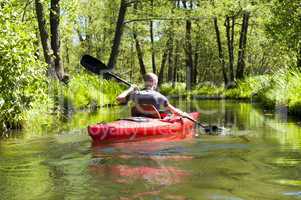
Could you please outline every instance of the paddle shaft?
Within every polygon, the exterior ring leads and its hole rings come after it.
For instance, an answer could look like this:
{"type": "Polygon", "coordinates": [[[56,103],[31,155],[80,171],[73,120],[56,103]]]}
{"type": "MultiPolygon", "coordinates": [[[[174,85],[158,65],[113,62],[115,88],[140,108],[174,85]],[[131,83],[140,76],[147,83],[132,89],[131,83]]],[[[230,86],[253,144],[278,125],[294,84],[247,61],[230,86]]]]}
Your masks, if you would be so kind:
{"type": "Polygon", "coordinates": [[[132,86],[132,84],[123,79],[116,75],[110,72],[106,72],[106,74],[107,74],[119,81],[125,84],[130,87],[132,86]]]}
{"type": "Polygon", "coordinates": [[[181,116],[188,119],[195,123],[203,128],[207,128],[205,126],[192,118],[188,116],[181,116]]]}

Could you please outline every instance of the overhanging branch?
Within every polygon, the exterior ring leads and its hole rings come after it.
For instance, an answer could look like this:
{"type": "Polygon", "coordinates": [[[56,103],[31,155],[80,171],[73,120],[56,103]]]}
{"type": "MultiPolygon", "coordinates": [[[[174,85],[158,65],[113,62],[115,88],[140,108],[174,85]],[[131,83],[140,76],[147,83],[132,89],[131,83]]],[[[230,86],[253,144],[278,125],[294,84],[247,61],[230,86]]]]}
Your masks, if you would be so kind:
{"type": "Polygon", "coordinates": [[[157,17],[153,17],[151,18],[145,18],[133,19],[125,21],[124,24],[126,24],[134,22],[151,21],[184,21],[188,20],[195,21],[209,19],[209,17],[200,17],[184,18],[171,18],[157,17]]]}

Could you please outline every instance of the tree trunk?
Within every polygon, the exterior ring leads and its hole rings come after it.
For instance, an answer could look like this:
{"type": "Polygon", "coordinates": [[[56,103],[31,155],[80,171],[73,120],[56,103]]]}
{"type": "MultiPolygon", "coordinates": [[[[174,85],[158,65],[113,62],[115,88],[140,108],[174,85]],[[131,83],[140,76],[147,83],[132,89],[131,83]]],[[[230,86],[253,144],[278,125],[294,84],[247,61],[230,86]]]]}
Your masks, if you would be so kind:
{"type": "Polygon", "coordinates": [[[53,61],[51,57],[51,48],[49,42],[49,35],[47,31],[45,16],[43,5],[40,0],[35,0],[35,8],[38,22],[39,32],[41,40],[45,62],[48,64],[48,76],[55,77],[56,77],[56,75],[54,69],[54,65],[53,61]]]}
{"type": "Polygon", "coordinates": [[[156,64],[156,58],[154,46],[154,40],[153,25],[153,21],[150,21],[150,31],[151,47],[151,51],[152,67],[153,73],[157,74],[155,73],[157,73],[156,64]]]}
{"type": "Polygon", "coordinates": [[[230,77],[230,82],[233,83],[234,83],[234,25],[235,21],[234,17],[231,17],[232,21],[232,26],[230,26],[230,18],[228,15],[226,18],[226,24],[225,22],[226,27],[227,41],[229,57],[229,61],[230,77]]]}
{"type": "MultiPolygon", "coordinates": [[[[193,70],[192,81],[193,85],[196,85],[197,83],[198,65],[199,65],[198,60],[199,62],[199,54],[197,48],[195,52],[194,55],[194,61],[193,65],[194,63],[193,70]]],[[[197,47],[200,45],[198,43],[197,47]]]]}
{"type": "Polygon", "coordinates": [[[127,9],[127,7],[126,0],[121,0],[119,12],[118,18],[116,26],[114,39],[113,44],[110,55],[108,66],[109,69],[113,69],[115,66],[119,52],[119,48],[123,31],[125,17],[127,9]]]}
{"type": "Polygon", "coordinates": [[[133,36],[135,41],[136,51],[139,62],[140,70],[140,71],[143,78],[146,73],[146,69],[143,59],[143,53],[138,39],[137,36],[136,32],[134,30],[133,36]]]}
{"type": "Polygon", "coordinates": [[[219,56],[219,60],[222,66],[222,70],[224,81],[225,86],[229,85],[228,84],[227,70],[226,68],[224,56],[221,42],[220,33],[218,25],[217,17],[214,17],[214,24],[216,35],[216,39],[218,48],[219,56]]]}
{"type": "Polygon", "coordinates": [[[247,41],[247,35],[249,22],[249,18],[250,14],[249,12],[245,12],[243,15],[243,21],[241,29],[240,39],[239,46],[238,59],[236,77],[238,79],[242,79],[244,78],[245,60],[245,52],[247,41]]]}
{"type": "MultiPolygon", "coordinates": [[[[138,39],[136,28],[135,26],[133,29],[133,36],[135,43],[136,51],[139,63],[140,69],[140,71],[143,78],[146,73],[146,69],[143,59],[143,52],[141,48],[140,43],[138,39]]],[[[138,2],[137,0],[134,4],[134,13],[138,12],[137,11],[138,2]]]]}
{"type": "Polygon", "coordinates": [[[174,65],[173,60],[173,50],[174,52],[173,45],[174,38],[173,33],[173,23],[171,23],[171,27],[169,31],[170,32],[169,35],[169,43],[168,47],[169,45],[168,52],[169,52],[168,55],[168,75],[167,73],[168,82],[172,82],[173,76],[173,69],[174,65]]]}
{"type": "MultiPolygon", "coordinates": [[[[191,90],[192,88],[192,83],[193,77],[192,79],[193,67],[193,63],[192,50],[191,33],[192,25],[191,20],[186,20],[186,27],[185,40],[185,44],[186,62],[186,68],[187,66],[186,73],[186,89],[191,90]]],[[[186,0],[183,0],[182,2],[185,9],[187,9],[188,8],[186,0]]],[[[190,1],[190,9],[192,9],[192,4],[190,1]]]]}
{"type": "Polygon", "coordinates": [[[186,43],[185,47],[186,57],[186,63],[187,67],[186,76],[186,86],[188,90],[191,90],[192,88],[192,82],[193,64],[192,52],[191,35],[191,22],[192,21],[188,20],[186,22],[186,37],[185,35],[186,43]]]}
{"type": "Polygon", "coordinates": [[[66,61],[66,62],[69,66],[70,62],[69,51],[68,43],[66,41],[65,47],[66,61]]]}
{"type": "Polygon", "coordinates": [[[59,80],[63,80],[64,76],[64,70],[61,58],[60,51],[60,33],[59,29],[60,19],[60,4],[59,6],[60,0],[51,0],[50,20],[51,41],[51,47],[53,51],[53,55],[55,68],[56,73],[59,79],[59,80]]]}
{"type": "Polygon", "coordinates": [[[176,45],[174,59],[174,64],[173,77],[172,84],[174,88],[176,82],[178,79],[177,80],[177,75],[179,60],[179,42],[180,41],[176,40],[176,45]]]}
{"type": "Polygon", "coordinates": [[[297,66],[300,70],[301,68],[301,44],[300,44],[297,57],[297,66]]]}
{"type": "MultiPolygon", "coordinates": [[[[151,51],[152,63],[152,67],[153,73],[157,74],[155,73],[157,73],[156,62],[156,58],[154,46],[154,35],[153,26],[153,22],[151,19],[150,24],[150,33],[151,47],[151,51]]],[[[152,11],[153,13],[153,0],[151,0],[151,5],[152,11]]]]}
{"type": "Polygon", "coordinates": [[[168,54],[169,44],[170,43],[168,38],[166,45],[166,47],[163,53],[162,58],[160,70],[158,78],[158,85],[160,86],[163,82],[164,74],[164,70],[168,54]]]}
{"type": "Polygon", "coordinates": [[[193,73],[192,80],[193,78],[193,85],[196,85],[197,84],[198,74],[198,70],[200,54],[199,51],[201,44],[200,28],[199,24],[197,24],[199,28],[198,29],[198,34],[196,39],[196,43],[194,51],[193,73]]]}

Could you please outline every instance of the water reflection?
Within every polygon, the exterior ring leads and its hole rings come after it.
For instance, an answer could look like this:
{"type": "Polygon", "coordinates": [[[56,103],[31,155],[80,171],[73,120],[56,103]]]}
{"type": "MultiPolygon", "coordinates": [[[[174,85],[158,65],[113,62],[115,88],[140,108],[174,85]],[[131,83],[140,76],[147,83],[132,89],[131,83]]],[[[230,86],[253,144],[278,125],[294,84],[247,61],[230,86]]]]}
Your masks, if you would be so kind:
{"type": "Polygon", "coordinates": [[[301,128],[292,120],[276,114],[266,115],[257,107],[246,103],[239,103],[231,101],[194,101],[187,102],[172,102],[187,111],[198,109],[202,111],[201,120],[209,124],[216,124],[231,128],[231,135],[217,136],[210,136],[204,135],[186,140],[121,143],[102,146],[93,146],[86,132],[86,125],[99,121],[110,121],[127,116],[127,111],[122,112],[110,110],[101,112],[98,116],[81,113],[75,116],[59,130],[55,128],[47,133],[23,132],[18,135],[11,135],[7,138],[0,140],[0,199],[137,199],[272,199],[300,199],[301,181],[301,128]]]}

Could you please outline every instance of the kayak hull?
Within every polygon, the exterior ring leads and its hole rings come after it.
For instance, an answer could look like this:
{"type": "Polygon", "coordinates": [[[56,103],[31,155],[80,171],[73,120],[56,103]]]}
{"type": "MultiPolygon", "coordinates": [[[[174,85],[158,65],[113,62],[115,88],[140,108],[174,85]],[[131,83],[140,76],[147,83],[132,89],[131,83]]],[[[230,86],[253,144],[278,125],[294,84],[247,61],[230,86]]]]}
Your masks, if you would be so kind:
{"type": "MultiPolygon", "coordinates": [[[[193,132],[195,128],[195,123],[188,119],[177,116],[168,116],[162,119],[142,118],[133,117],[126,119],[118,120],[113,122],[107,123],[101,123],[93,125],[88,126],[88,132],[94,142],[100,143],[123,142],[128,142],[140,140],[164,138],[174,139],[177,138],[184,138],[190,136],[193,132]]],[[[196,120],[200,117],[198,112],[194,112],[189,115],[196,120]]]]}

